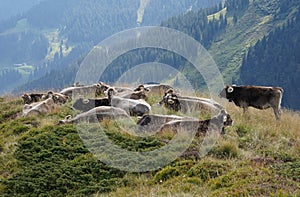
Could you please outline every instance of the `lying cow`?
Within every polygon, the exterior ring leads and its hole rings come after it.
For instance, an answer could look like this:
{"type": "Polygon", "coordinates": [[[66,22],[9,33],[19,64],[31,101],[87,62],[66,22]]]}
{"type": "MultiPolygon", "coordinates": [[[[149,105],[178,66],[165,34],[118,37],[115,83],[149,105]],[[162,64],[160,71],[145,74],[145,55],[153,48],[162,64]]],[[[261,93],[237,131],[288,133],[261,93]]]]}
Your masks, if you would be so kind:
{"type": "Polygon", "coordinates": [[[73,109],[83,111],[87,111],[92,109],[93,108],[101,106],[110,106],[110,102],[108,98],[104,98],[88,99],[86,99],[80,98],[76,100],[72,106],[73,109]]]}
{"type": "Polygon", "coordinates": [[[59,124],[64,124],[79,123],[84,121],[91,122],[98,122],[103,120],[104,119],[113,119],[130,118],[126,112],[122,109],[114,107],[106,106],[99,106],[101,107],[97,107],[90,110],[77,115],[73,119],[71,115],[65,116],[67,117],[63,120],[61,120],[60,119],[59,124]]]}
{"type": "Polygon", "coordinates": [[[145,115],[144,115],[139,119],[137,123],[138,127],[138,131],[151,132],[151,131],[155,132],[164,124],[171,121],[176,120],[192,119],[194,118],[188,117],[184,117],[173,115],[169,115],[151,114],[147,114],[145,115]]]}
{"type": "Polygon", "coordinates": [[[221,110],[224,108],[221,105],[210,99],[201,98],[193,97],[192,98],[186,97],[181,98],[177,95],[173,93],[166,93],[162,100],[158,103],[163,106],[164,106],[169,109],[176,111],[180,111],[180,112],[184,113],[203,112],[216,114],[221,110]]]}
{"type": "Polygon", "coordinates": [[[83,86],[70,87],[63,89],[60,93],[71,98],[74,96],[76,97],[80,95],[81,96],[96,96],[96,97],[104,94],[104,93],[109,87],[109,86],[101,82],[99,82],[99,83],[91,85],[83,86]]]}
{"type": "Polygon", "coordinates": [[[230,116],[225,110],[221,110],[219,114],[210,119],[203,120],[201,121],[193,119],[183,120],[175,120],[164,124],[160,129],[161,132],[168,131],[174,132],[175,133],[179,131],[188,132],[195,132],[196,137],[197,136],[201,136],[202,134],[206,134],[208,131],[213,132],[219,132],[220,134],[224,134],[225,132],[224,128],[228,126],[229,126],[233,125],[233,121],[230,116]]]}
{"type": "Polygon", "coordinates": [[[55,103],[52,97],[38,103],[26,104],[25,104],[23,108],[23,116],[27,116],[36,115],[44,114],[52,111],[55,107],[55,103]]]}
{"type": "Polygon", "coordinates": [[[115,92],[113,88],[109,88],[107,92],[108,94],[108,98],[111,105],[112,106],[114,107],[118,107],[125,110],[129,115],[134,116],[141,116],[150,112],[151,108],[151,107],[148,103],[143,100],[137,100],[124,98],[116,96],[114,96],[114,92],[115,92]]]}
{"type": "Polygon", "coordinates": [[[26,93],[22,95],[22,97],[24,104],[29,104],[37,102],[38,102],[46,99],[43,98],[47,95],[43,93],[34,93],[28,94],[26,93]]]}
{"type": "Polygon", "coordinates": [[[172,89],[172,87],[168,85],[162,84],[144,84],[144,87],[148,89],[149,89],[149,93],[151,94],[158,95],[164,95],[164,94],[167,90],[172,89]]]}
{"type": "Polygon", "coordinates": [[[52,98],[54,102],[54,103],[59,104],[64,104],[68,101],[69,97],[64,95],[60,93],[57,93],[50,91],[47,93],[48,94],[44,96],[44,99],[52,98]]]}
{"type": "Polygon", "coordinates": [[[235,105],[240,107],[243,108],[245,114],[246,110],[247,112],[248,107],[253,107],[258,109],[262,109],[273,108],[274,113],[277,120],[281,119],[280,118],[281,112],[280,107],[283,93],[283,89],[279,87],[274,87],[252,86],[227,86],[221,91],[220,96],[229,100],[229,102],[234,102],[235,105]]]}
{"type": "Polygon", "coordinates": [[[120,95],[120,97],[124,98],[128,98],[136,100],[143,99],[143,100],[147,100],[148,96],[147,98],[146,92],[150,91],[149,90],[149,89],[144,87],[144,85],[140,85],[135,89],[134,90],[134,91],[124,94],[120,95]]]}

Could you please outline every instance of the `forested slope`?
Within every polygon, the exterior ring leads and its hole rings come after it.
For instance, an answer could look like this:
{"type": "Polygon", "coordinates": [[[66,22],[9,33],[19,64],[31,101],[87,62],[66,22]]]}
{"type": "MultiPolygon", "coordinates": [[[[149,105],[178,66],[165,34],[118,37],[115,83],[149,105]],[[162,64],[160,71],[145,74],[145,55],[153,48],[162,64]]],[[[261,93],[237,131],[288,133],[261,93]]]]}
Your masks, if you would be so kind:
{"type": "MultiPolygon", "coordinates": [[[[204,3],[202,0],[166,1],[150,0],[145,7],[140,7],[140,1],[103,0],[99,1],[95,0],[70,0],[66,1],[54,0],[45,0],[37,4],[27,11],[18,15],[14,15],[6,20],[0,21],[0,77],[4,80],[8,80],[9,76],[5,73],[15,73],[17,72],[23,76],[16,79],[15,83],[10,83],[3,85],[0,89],[0,93],[8,92],[18,86],[25,83],[39,78],[54,70],[63,69],[71,63],[77,61],[77,58],[85,54],[95,45],[105,38],[122,30],[135,27],[142,25],[159,25],[161,21],[178,14],[184,13],[188,10],[196,10],[202,7],[212,5],[221,0],[205,1],[204,3]],[[23,68],[22,64],[26,65],[26,73],[23,68]]],[[[15,5],[15,7],[21,6],[22,1],[19,5],[15,5]]],[[[8,1],[4,3],[10,5],[8,1]]]]}
{"type": "MultiPolygon", "coordinates": [[[[283,101],[284,106],[290,108],[299,109],[299,105],[295,99],[300,96],[298,90],[294,90],[293,86],[296,86],[297,78],[297,60],[283,59],[279,61],[281,65],[290,65],[291,69],[285,69],[280,79],[277,75],[280,67],[279,63],[273,64],[274,57],[291,56],[297,52],[297,46],[299,34],[291,32],[297,32],[299,25],[297,21],[299,10],[299,0],[292,0],[287,3],[277,0],[267,1],[227,0],[225,4],[219,4],[210,8],[187,12],[175,17],[172,17],[161,23],[161,25],[181,31],[189,35],[201,43],[208,51],[212,56],[223,75],[225,83],[263,85],[267,85],[282,86],[285,90],[283,101]],[[261,44],[260,40],[266,43],[270,35],[270,41],[278,44],[271,50],[267,49],[274,45],[269,45],[265,48],[260,47],[259,52],[255,52],[255,48],[258,48],[261,44]],[[250,76],[257,74],[252,71],[260,71],[260,74],[258,78],[250,76]],[[256,58],[254,53],[260,53],[259,57],[265,54],[265,58],[256,58]],[[252,61],[247,63],[246,58],[247,54],[252,61]],[[267,70],[263,72],[256,67],[267,70]],[[285,77],[290,76],[291,81],[285,77]],[[273,69],[268,68],[274,65],[273,69]],[[266,62],[269,57],[270,62],[266,62]],[[288,38],[287,41],[282,38],[288,38]],[[252,67],[253,60],[255,62],[252,67]]],[[[185,73],[191,84],[195,87],[201,89],[206,85],[201,76],[196,75],[192,67],[174,54],[161,53],[156,50],[145,50],[143,51],[137,51],[125,55],[114,62],[109,71],[105,81],[112,82],[116,80],[120,75],[130,68],[138,63],[153,61],[165,63],[176,68],[185,73]]],[[[74,78],[69,76],[76,75],[76,69],[67,69],[66,71],[58,72],[51,72],[45,77],[21,87],[16,91],[21,91],[27,89],[40,88],[61,87],[65,86],[64,81],[68,81],[68,85],[72,83],[74,78]],[[55,84],[45,78],[51,78],[56,79],[55,84]],[[75,73],[68,73],[72,70],[75,73]]],[[[69,61],[54,61],[58,65],[65,65],[69,61]]],[[[77,62],[77,69],[81,62],[77,62]]],[[[39,69],[41,72],[45,69],[39,69]]]]}
{"type": "Polygon", "coordinates": [[[259,84],[269,86],[271,85],[283,87],[285,91],[284,94],[283,105],[290,108],[300,110],[300,104],[299,100],[300,90],[299,84],[300,78],[300,34],[299,36],[300,29],[300,11],[295,16],[290,18],[287,23],[286,23],[272,31],[269,35],[264,37],[253,46],[249,50],[243,59],[241,67],[241,82],[248,84],[259,84]]]}

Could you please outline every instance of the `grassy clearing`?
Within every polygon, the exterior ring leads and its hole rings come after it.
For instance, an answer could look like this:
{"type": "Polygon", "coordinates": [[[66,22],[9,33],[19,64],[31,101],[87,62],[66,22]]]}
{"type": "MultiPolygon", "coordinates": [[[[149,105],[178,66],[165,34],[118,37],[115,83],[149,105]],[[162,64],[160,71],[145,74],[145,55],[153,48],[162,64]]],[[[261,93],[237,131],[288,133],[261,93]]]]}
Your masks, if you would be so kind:
{"type": "MultiPolygon", "coordinates": [[[[218,138],[216,144],[204,158],[198,158],[192,154],[188,154],[155,171],[140,173],[133,173],[117,170],[99,161],[88,150],[78,134],[76,126],[72,125],[57,126],[57,121],[74,112],[70,111],[70,103],[40,117],[21,117],[22,107],[22,100],[8,97],[0,99],[0,196],[34,195],[63,196],[204,196],[294,196],[300,195],[300,158],[300,113],[287,110],[283,110],[282,121],[276,121],[272,110],[263,110],[249,109],[248,113],[243,114],[241,109],[229,103],[226,108],[234,121],[234,126],[226,128],[226,134],[218,138]]],[[[172,139],[173,133],[156,134],[149,137],[140,137],[131,135],[114,121],[106,120],[100,124],[105,133],[113,143],[124,149],[131,151],[149,151],[157,149],[165,145],[164,139],[172,139]]],[[[194,139],[189,149],[197,152],[201,146],[204,136],[194,139]]],[[[91,142],[98,146],[102,142],[90,137],[91,142]]],[[[156,103],[158,98],[150,97],[151,103],[156,103]]],[[[94,131],[92,124],[89,131],[94,131]]],[[[131,126],[127,121],[124,125],[131,126]]]]}
{"type": "Polygon", "coordinates": [[[44,32],[45,37],[48,39],[50,46],[48,50],[48,53],[46,57],[47,60],[53,60],[55,56],[55,54],[58,54],[62,53],[63,56],[66,56],[72,51],[73,47],[69,46],[66,45],[67,41],[68,40],[59,37],[59,33],[60,33],[58,29],[53,29],[55,30],[49,30],[44,32]]]}
{"type": "Polygon", "coordinates": [[[214,19],[219,20],[220,16],[221,15],[225,16],[227,12],[227,8],[226,7],[224,8],[218,12],[207,16],[208,20],[210,21],[214,19]]]}

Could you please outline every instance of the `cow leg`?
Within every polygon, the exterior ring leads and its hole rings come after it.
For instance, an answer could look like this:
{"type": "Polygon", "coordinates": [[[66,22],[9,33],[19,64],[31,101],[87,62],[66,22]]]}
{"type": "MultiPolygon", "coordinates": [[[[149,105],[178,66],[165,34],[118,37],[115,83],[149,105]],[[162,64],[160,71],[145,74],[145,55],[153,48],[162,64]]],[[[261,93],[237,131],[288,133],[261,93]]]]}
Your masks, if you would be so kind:
{"type": "Polygon", "coordinates": [[[281,111],[278,107],[272,106],[275,116],[277,120],[280,120],[281,115],[281,111]]]}
{"type": "Polygon", "coordinates": [[[246,106],[243,107],[243,112],[244,114],[247,113],[248,109],[248,107],[246,106]]]}

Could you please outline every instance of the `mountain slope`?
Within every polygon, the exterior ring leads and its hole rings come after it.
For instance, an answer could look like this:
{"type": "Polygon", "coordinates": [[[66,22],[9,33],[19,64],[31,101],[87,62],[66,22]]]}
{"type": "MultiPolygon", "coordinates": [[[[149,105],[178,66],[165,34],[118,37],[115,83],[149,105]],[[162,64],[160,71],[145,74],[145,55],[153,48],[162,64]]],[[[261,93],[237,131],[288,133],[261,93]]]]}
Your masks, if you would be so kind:
{"type": "Polygon", "coordinates": [[[278,0],[270,1],[256,1],[254,0],[244,12],[240,13],[236,13],[236,15],[240,15],[236,23],[229,25],[224,34],[219,36],[209,49],[210,52],[222,71],[227,83],[235,83],[239,82],[239,70],[242,60],[248,49],[265,36],[267,37],[270,32],[288,22],[289,19],[295,17],[295,10],[297,10],[297,1],[288,5],[278,0]],[[282,9],[283,6],[287,6],[286,9],[282,9]]]}
{"type": "MultiPolygon", "coordinates": [[[[249,49],[253,51],[251,47],[265,37],[266,41],[271,32],[274,32],[284,26],[287,30],[277,37],[290,37],[287,32],[297,32],[288,23],[294,19],[299,11],[299,0],[293,0],[286,3],[278,0],[266,1],[262,1],[254,0],[250,1],[240,0],[227,0],[224,6],[220,5],[207,9],[185,13],[162,22],[162,26],[173,28],[183,32],[191,36],[197,40],[210,52],[223,74],[225,83],[283,86],[287,93],[283,98],[283,105],[288,108],[299,109],[299,105],[296,98],[300,97],[298,91],[294,91],[293,86],[297,86],[296,82],[297,78],[289,81],[289,85],[286,85],[286,76],[293,74],[286,70],[285,75],[279,80],[273,77],[272,80],[263,80],[267,78],[272,79],[264,74],[275,77],[276,73],[269,73],[260,71],[260,79],[256,80],[253,73],[245,68],[241,77],[241,66],[243,63],[243,59],[246,55],[249,49]],[[245,77],[247,72],[247,80],[245,77]]],[[[201,76],[195,74],[192,68],[183,62],[178,62],[179,58],[166,54],[165,55],[154,53],[143,57],[143,53],[132,55],[132,59],[128,58],[122,59],[113,70],[118,70],[124,72],[133,65],[138,60],[148,61],[153,60],[164,63],[169,62],[175,69],[180,64],[185,73],[195,87],[201,88],[206,85],[201,76]]],[[[273,55],[279,56],[282,55],[288,56],[288,52],[293,53],[291,49],[272,54],[270,50],[267,54],[271,59],[273,55]]],[[[294,33],[290,42],[296,43],[299,38],[299,34],[294,33]]],[[[259,65],[265,69],[270,66],[263,62],[257,61],[256,67],[259,65]]],[[[49,83],[49,81],[44,79],[39,80],[40,87],[49,83]]],[[[29,88],[35,86],[33,81],[32,85],[28,84],[17,90],[29,88]]],[[[110,81],[114,81],[117,75],[113,75],[110,79],[104,79],[110,81]]],[[[54,73],[50,73],[54,76],[47,75],[47,78],[57,78],[54,73]]],[[[297,68],[297,62],[291,63],[293,68],[297,68]]],[[[280,41],[277,48],[282,44],[284,47],[284,41],[280,41]]],[[[61,81],[67,80],[61,76],[61,81]]],[[[300,26],[296,22],[293,26],[300,26]]],[[[71,72],[65,75],[72,76],[71,72]]],[[[65,86],[61,83],[59,87],[65,86]]],[[[68,78],[69,81],[75,78],[68,78]]],[[[278,39],[276,36],[272,40],[278,39]]],[[[248,65],[244,68],[252,67],[248,65]]],[[[283,65],[288,62],[282,62],[283,65]]],[[[286,47],[293,46],[292,44],[286,47]]]]}
{"type": "Polygon", "coordinates": [[[249,50],[247,54],[244,58],[241,67],[241,82],[248,84],[255,84],[280,86],[284,88],[284,94],[283,103],[286,107],[299,110],[300,108],[299,101],[300,89],[299,85],[300,77],[300,59],[299,55],[300,51],[300,38],[299,34],[300,28],[300,12],[297,12],[296,16],[290,19],[287,23],[271,32],[271,34],[263,38],[252,47],[249,50]]]}
{"type": "MultiPolygon", "coordinates": [[[[167,19],[172,14],[176,15],[185,12],[189,9],[198,9],[201,7],[214,4],[220,0],[205,2],[201,0],[167,1],[151,0],[143,6],[139,6],[141,1],[104,0],[100,1],[96,0],[70,0],[66,1],[54,0],[45,0],[31,8],[28,12],[5,21],[0,22],[0,71],[5,70],[19,72],[19,68],[14,65],[24,63],[30,66],[33,71],[30,75],[26,74],[18,83],[24,83],[41,77],[54,69],[62,69],[82,55],[87,53],[89,49],[107,37],[122,30],[135,27],[142,25],[157,25],[163,20],[167,19]],[[33,35],[29,37],[24,36],[24,34],[33,35]]],[[[16,87],[14,84],[7,84],[1,87],[0,92],[6,92],[16,87]]],[[[5,72],[0,73],[1,78],[7,78],[5,72]]]]}

